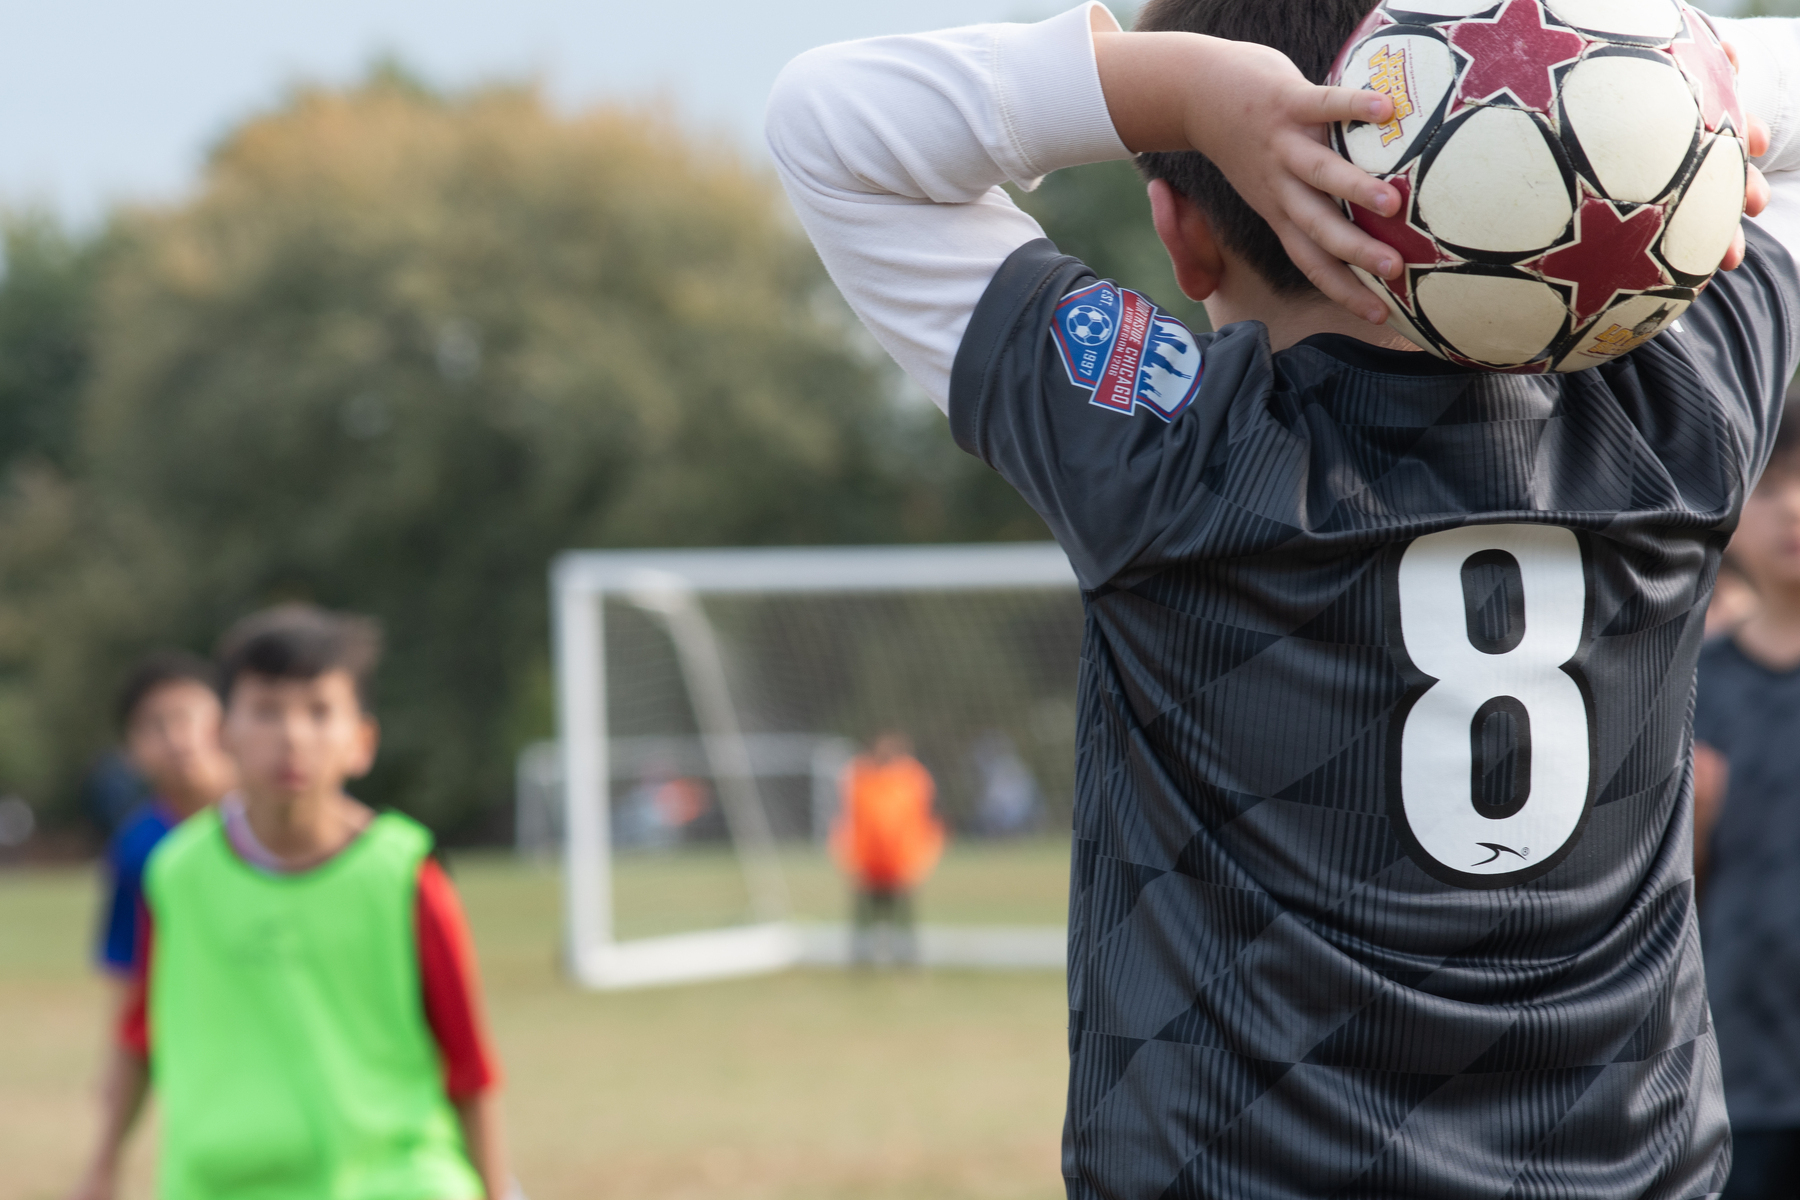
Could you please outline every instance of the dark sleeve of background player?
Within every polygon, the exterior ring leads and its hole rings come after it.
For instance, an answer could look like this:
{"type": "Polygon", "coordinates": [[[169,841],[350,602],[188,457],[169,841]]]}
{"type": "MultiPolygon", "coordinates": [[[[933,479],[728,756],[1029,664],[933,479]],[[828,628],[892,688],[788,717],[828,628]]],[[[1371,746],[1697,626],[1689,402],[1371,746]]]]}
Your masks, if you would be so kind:
{"type": "Polygon", "coordinates": [[[446,1093],[454,1100],[463,1100],[494,1089],[499,1083],[498,1063],[490,1048],[483,1020],[472,940],[455,890],[439,864],[426,858],[419,871],[415,910],[420,975],[425,1013],[442,1060],[446,1093]]]}
{"type": "MultiPolygon", "coordinates": [[[[1648,382],[1655,384],[1660,373],[1675,367],[1662,386],[1679,390],[1682,378],[1697,376],[1702,385],[1724,400],[1723,416],[1741,451],[1739,485],[1746,490],[1762,472],[1779,422],[1785,393],[1800,363],[1800,266],[1782,245],[1750,221],[1745,222],[1747,258],[1738,270],[1719,273],[1679,320],[1683,332],[1667,332],[1631,355],[1648,382]]],[[[1660,386],[1646,388],[1648,395],[1668,395],[1660,386]]]]}
{"type": "Polygon", "coordinates": [[[1743,705],[1728,661],[1723,643],[1711,643],[1703,649],[1696,671],[1694,714],[1694,738],[1728,755],[1734,741],[1732,731],[1743,705]]]}
{"type": "Polygon", "coordinates": [[[1090,403],[1092,392],[1070,381],[1050,330],[1059,300],[1096,279],[1088,268],[1043,238],[1023,245],[1002,264],[972,316],[953,367],[950,394],[950,426],[959,445],[1000,472],[1042,516],[1070,559],[1082,586],[1093,589],[1129,568],[1156,566],[1159,538],[1177,529],[1188,528],[1210,498],[1202,472],[1221,437],[1234,396],[1264,393],[1272,378],[1272,365],[1259,325],[1237,325],[1221,335],[1196,335],[1203,354],[1201,387],[1189,406],[1168,423],[1142,408],[1128,416],[1090,403]]]}

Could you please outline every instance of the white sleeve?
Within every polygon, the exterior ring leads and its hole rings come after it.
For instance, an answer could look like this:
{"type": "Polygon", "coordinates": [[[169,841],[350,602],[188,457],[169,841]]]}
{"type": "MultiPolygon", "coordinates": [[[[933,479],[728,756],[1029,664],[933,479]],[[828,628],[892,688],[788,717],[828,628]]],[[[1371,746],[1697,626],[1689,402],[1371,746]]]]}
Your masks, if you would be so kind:
{"type": "Polygon", "coordinates": [[[1755,162],[1771,184],[1771,204],[1755,222],[1800,258],[1800,20],[1788,17],[1738,20],[1714,19],[1721,37],[1732,45],[1739,58],[1738,92],[1746,111],[1764,120],[1771,132],[1770,152],[1755,162]]]}
{"type": "Polygon", "coordinates": [[[1010,181],[1028,190],[1057,168],[1130,157],[1112,124],[1099,80],[1090,31],[1091,10],[1108,11],[1092,1],[1041,23],[974,26],[927,35],[884,37],[820,47],[788,63],[773,88],[766,119],[768,141],[783,185],[834,282],[878,341],[942,408],[947,408],[951,367],[972,312],[999,266],[1014,250],[1044,233],[997,185],[1010,181]]]}

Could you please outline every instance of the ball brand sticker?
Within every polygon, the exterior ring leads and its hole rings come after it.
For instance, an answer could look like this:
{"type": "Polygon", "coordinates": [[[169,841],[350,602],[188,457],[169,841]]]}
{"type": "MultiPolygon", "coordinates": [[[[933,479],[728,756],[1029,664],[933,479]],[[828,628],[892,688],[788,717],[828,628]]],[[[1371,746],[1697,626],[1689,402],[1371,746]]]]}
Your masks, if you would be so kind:
{"type": "Polygon", "coordinates": [[[1412,92],[1408,78],[1407,53],[1405,49],[1393,50],[1384,44],[1369,58],[1368,65],[1372,73],[1369,85],[1371,89],[1388,97],[1393,105],[1393,115],[1389,122],[1378,126],[1383,146],[1387,146],[1402,135],[1402,122],[1415,111],[1411,98],[1412,92]]]}
{"type": "Polygon", "coordinates": [[[1613,322],[1604,332],[1595,334],[1593,342],[1582,352],[1599,358],[1618,357],[1646,343],[1659,332],[1670,316],[1674,308],[1673,304],[1665,304],[1634,326],[1628,327],[1613,322]]]}
{"type": "Polygon", "coordinates": [[[1091,403],[1129,416],[1141,406],[1166,422],[1184,410],[1197,392],[1202,374],[1202,353],[1195,338],[1182,323],[1163,313],[1142,295],[1101,281],[1070,294],[1058,304],[1051,327],[1064,366],[1072,383],[1091,392],[1091,403]]]}

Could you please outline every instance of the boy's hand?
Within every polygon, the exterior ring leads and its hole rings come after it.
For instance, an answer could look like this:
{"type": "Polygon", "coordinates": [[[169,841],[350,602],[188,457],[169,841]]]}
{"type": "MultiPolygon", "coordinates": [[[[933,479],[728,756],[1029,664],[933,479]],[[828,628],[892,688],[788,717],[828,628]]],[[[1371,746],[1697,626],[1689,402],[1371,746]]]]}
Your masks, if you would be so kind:
{"type": "Polygon", "coordinates": [[[1341,157],[1326,142],[1326,125],[1339,121],[1383,121],[1392,116],[1391,100],[1373,91],[1313,86],[1281,52],[1259,45],[1181,33],[1095,33],[1094,40],[1102,85],[1119,138],[1134,152],[1195,150],[1205,155],[1276,232],[1293,261],[1320,291],[1352,312],[1378,325],[1388,320],[1388,307],[1344,265],[1352,262],[1380,278],[1392,278],[1402,269],[1399,254],[1352,224],[1333,200],[1333,196],[1387,215],[1398,207],[1399,193],[1341,157]]]}
{"type": "MultiPolygon", "coordinates": [[[[1347,220],[1333,197],[1388,215],[1399,205],[1398,192],[1336,154],[1326,140],[1326,125],[1340,121],[1384,121],[1392,115],[1391,101],[1377,92],[1311,85],[1283,53],[1260,45],[1178,33],[1122,33],[1095,31],[1096,58],[1110,114],[1123,143],[1134,152],[1197,150],[1212,161],[1256,212],[1269,222],[1292,260],[1321,292],[1353,313],[1379,325],[1389,319],[1386,303],[1360,283],[1344,263],[1354,263],[1379,278],[1393,278],[1403,268],[1397,253],[1347,220]]],[[[1768,204],[1769,189],[1759,170],[1749,167],[1745,211],[1754,217],[1768,204]]],[[[1770,131],[1752,116],[1745,141],[1751,158],[1767,153],[1770,131]]],[[[1745,259],[1745,240],[1740,228],[1720,267],[1733,270],[1745,259]]]]}
{"type": "MultiPolygon", "coordinates": [[[[1766,207],[1770,198],[1769,186],[1758,168],[1752,165],[1748,169],[1745,208],[1745,213],[1752,217],[1759,215],[1766,207]]],[[[1751,115],[1748,120],[1748,129],[1746,133],[1746,147],[1749,158],[1761,157],[1769,151],[1770,133],[1768,126],[1758,117],[1751,115]]],[[[1725,270],[1734,270],[1743,262],[1746,251],[1745,237],[1740,226],[1720,267],[1725,270]]],[[[1735,71],[1739,66],[1738,56],[1732,43],[1721,43],[1735,71]]]]}

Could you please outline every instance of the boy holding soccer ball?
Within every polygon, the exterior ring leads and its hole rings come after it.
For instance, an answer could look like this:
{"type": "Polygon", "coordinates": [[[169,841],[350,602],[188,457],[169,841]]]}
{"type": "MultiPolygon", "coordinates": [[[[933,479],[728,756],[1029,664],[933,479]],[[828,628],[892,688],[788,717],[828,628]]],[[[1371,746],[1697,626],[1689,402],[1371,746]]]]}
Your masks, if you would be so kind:
{"type": "MultiPolygon", "coordinates": [[[[786,187],[836,283],[879,340],[948,413],[954,437],[1020,488],[1068,551],[1086,597],[1070,947],[1071,1068],[1063,1167],[1071,1198],[1704,1197],[1722,1188],[1731,1159],[1693,910],[1688,710],[1707,599],[1725,540],[1768,451],[1783,391],[1800,358],[1800,99],[1782,80],[1800,54],[1794,22],[1720,23],[1742,56],[1741,97],[1753,114],[1751,212],[1720,274],[1668,332],[1598,368],[1561,375],[1482,374],[1412,351],[1347,265],[1397,278],[1401,256],[1345,219],[1336,198],[1391,216],[1401,197],[1326,148],[1323,123],[1394,119],[1388,95],[1318,87],[1370,0],[1152,0],[1127,34],[1095,3],[1036,25],[989,26],[823,47],[789,65],[769,106],[769,140],[786,187]],[[1136,152],[1149,178],[1154,219],[1184,292],[1205,302],[1217,333],[1196,335],[1143,298],[1058,253],[998,185],[1136,152]]],[[[1672,0],[1548,0],[1547,11],[1601,18],[1672,0]]],[[[1418,0],[1426,12],[1484,15],[1480,0],[1418,0]]]]}
{"type": "Polygon", "coordinates": [[[222,648],[223,742],[237,765],[241,790],[183,824],[154,852],[145,876],[147,946],[119,1037],[139,1063],[134,1086],[116,1088],[105,1140],[77,1196],[98,1200],[113,1195],[119,1148],[151,1084],[163,1112],[157,1194],[164,1200],[502,1200],[510,1189],[496,1103],[497,1070],[482,1025],[469,937],[454,891],[430,854],[430,834],[399,813],[373,813],[342,790],[373,765],[378,730],[365,702],[379,647],[375,627],[367,620],[292,604],[248,617],[227,634],[222,648]]]}

